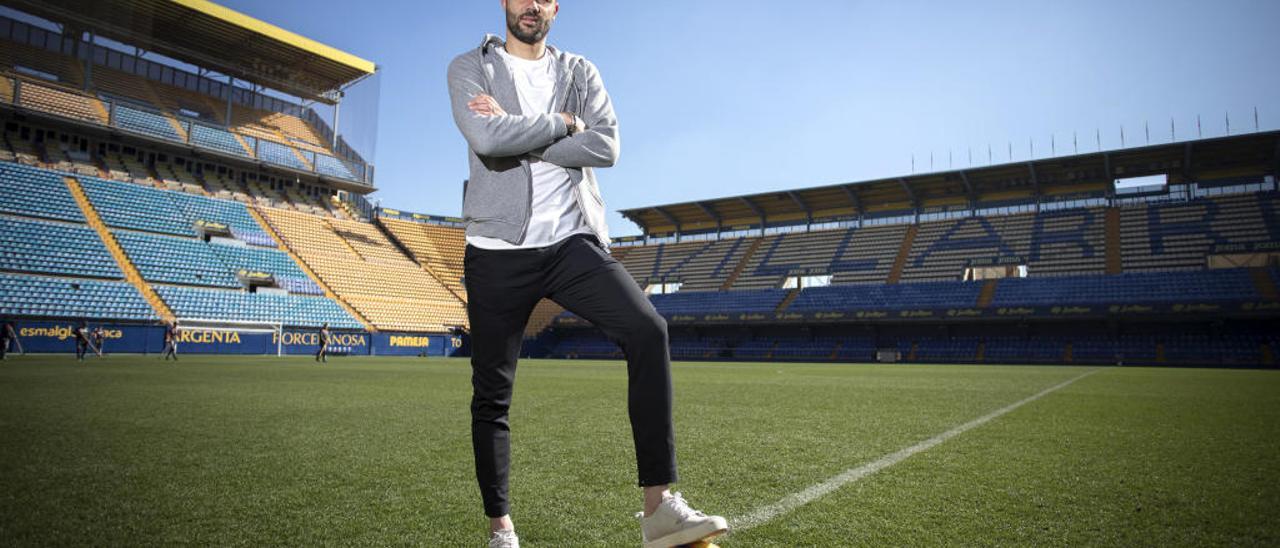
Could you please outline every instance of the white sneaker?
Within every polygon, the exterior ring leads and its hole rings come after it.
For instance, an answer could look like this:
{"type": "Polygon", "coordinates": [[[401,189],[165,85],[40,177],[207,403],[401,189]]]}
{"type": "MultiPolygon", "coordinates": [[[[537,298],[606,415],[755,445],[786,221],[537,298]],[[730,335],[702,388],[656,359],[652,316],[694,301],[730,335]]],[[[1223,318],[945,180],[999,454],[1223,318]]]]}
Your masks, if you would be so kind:
{"type": "Polygon", "coordinates": [[[491,537],[488,544],[488,548],[519,548],[519,541],[517,536],[514,531],[509,529],[492,533],[491,537]]]}
{"type": "Polygon", "coordinates": [[[708,516],[701,511],[692,510],[679,492],[665,497],[654,513],[647,517],[641,516],[643,548],[668,548],[696,542],[702,540],[713,538],[726,532],[728,528],[726,519],[719,516],[708,516]]]}

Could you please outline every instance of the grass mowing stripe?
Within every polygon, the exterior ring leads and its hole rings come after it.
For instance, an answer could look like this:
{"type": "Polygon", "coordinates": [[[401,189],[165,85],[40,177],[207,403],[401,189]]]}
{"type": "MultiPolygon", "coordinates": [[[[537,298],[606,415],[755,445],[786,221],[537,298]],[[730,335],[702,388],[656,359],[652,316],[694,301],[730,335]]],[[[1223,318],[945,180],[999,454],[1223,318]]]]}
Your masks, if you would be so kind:
{"type": "Polygon", "coordinates": [[[774,503],[757,509],[745,515],[730,519],[730,531],[745,531],[785,514],[828,494],[845,485],[859,480],[940,444],[951,438],[973,429],[1053,392],[1100,371],[1100,369],[1094,369],[1045,389],[1035,394],[913,445],[884,456],[876,460],[858,467],[849,469],[827,480],[785,497],[774,503]]]}

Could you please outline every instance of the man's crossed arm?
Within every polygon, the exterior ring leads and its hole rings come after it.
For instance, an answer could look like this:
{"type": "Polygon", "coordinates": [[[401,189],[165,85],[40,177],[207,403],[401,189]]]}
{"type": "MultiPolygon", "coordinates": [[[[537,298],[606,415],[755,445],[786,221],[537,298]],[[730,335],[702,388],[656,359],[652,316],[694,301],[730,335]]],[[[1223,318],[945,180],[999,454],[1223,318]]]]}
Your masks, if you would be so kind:
{"type": "Polygon", "coordinates": [[[619,151],[617,123],[610,100],[595,67],[586,62],[587,87],[584,111],[580,117],[569,113],[543,113],[516,115],[506,113],[494,98],[485,93],[481,85],[483,70],[477,56],[465,55],[454,61],[448,69],[449,87],[455,122],[473,150],[482,156],[516,156],[530,153],[546,161],[565,167],[610,167],[616,162],[619,151]]]}

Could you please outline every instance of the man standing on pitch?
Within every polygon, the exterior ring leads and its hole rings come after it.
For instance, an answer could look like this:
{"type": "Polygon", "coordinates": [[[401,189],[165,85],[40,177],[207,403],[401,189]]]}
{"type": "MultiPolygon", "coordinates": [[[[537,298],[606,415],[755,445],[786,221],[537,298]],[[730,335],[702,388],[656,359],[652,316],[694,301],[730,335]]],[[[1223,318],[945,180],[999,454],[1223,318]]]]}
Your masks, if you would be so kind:
{"type": "Polygon", "coordinates": [[[86,322],[82,320],[72,331],[76,347],[76,355],[77,361],[83,361],[87,353],[91,348],[101,358],[100,352],[92,345],[91,339],[92,335],[88,327],[86,322]]]}
{"type": "Polygon", "coordinates": [[[666,324],[628,273],[605,249],[609,241],[603,204],[592,168],[612,166],[619,155],[618,122],[596,66],[582,57],[546,45],[546,37],[559,9],[558,0],[502,0],[507,26],[506,41],[487,35],[480,47],[457,56],[448,67],[448,83],[454,120],[469,145],[470,178],[464,189],[463,215],[466,219],[465,279],[472,340],[472,434],[477,477],[491,529],[490,547],[519,546],[509,513],[508,486],[510,443],[508,416],[518,355],[528,317],[540,298],[549,298],[593,323],[621,346],[628,360],[628,407],[644,501],[642,536],[645,547],[673,546],[713,537],[727,530],[724,518],[697,513],[667,487],[677,480],[672,412],[672,393],[666,324]]]}
{"type": "Polygon", "coordinates": [[[175,362],[178,360],[177,350],[178,338],[177,321],[165,324],[164,339],[164,349],[161,357],[166,362],[171,356],[175,362]]]}
{"type": "Polygon", "coordinates": [[[322,326],[318,334],[319,341],[319,347],[317,352],[315,355],[315,361],[327,363],[327,354],[330,338],[330,332],[326,321],[322,326]]]}
{"type": "Polygon", "coordinates": [[[23,352],[21,344],[16,332],[13,322],[6,320],[0,328],[0,359],[7,359],[7,355],[11,344],[15,345],[18,349],[20,354],[23,352]]]}

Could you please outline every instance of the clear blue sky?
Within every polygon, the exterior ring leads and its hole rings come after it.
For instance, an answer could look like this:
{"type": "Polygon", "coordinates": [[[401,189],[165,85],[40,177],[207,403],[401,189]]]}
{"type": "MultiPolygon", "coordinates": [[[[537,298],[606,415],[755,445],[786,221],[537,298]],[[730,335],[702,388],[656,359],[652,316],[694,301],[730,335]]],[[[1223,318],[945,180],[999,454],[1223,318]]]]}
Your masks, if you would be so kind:
{"type": "MultiPolygon", "coordinates": [[[[1280,1],[1232,1],[919,2],[654,0],[645,2],[565,0],[549,42],[588,57],[599,66],[621,122],[622,154],[617,167],[600,172],[603,194],[610,210],[909,174],[914,153],[917,172],[928,171],[930,151],[937,170],[946,169],[949,150],[957,168],[968,165],[967,148],[972,148],[976,166],[985,164],[990,143],[997,163],[1007,161],[1010,141],[1014,160],[1027,160],[1032,139],[1036,157],[1048,156],[1052,134],[1059,154],[1070,151],[1073,130],[1079,133],[1081,152],[1096,150],[1095,129],[1101,129],[1103,149],[1119,148],[1121,124],[1129,146],[1144,143],[1143,122],[1150,121],[1152,143],[1169,141],[1172,117],[1180,140],[1194,138],[1196,114],[1202,115],[1205,137],[1223,135],[1228,111],[1233,133],[1253,130],[1256,105],[1263,130],[1280,128],[1280,1]]],[[[456,54],[478,45],[484,32],[504,33],[499,0],[353,2],[349,0],[219,0],[222,4],[371,60],[382,68],[375,199],[392,208],[449,215],[460,212],[461,181],[466,178],[465,144],[449,118],[445,66],[456,54]]],[[[636,234],[639,229],[614,212],[609,219],[614,235],[636,234]]]]}

